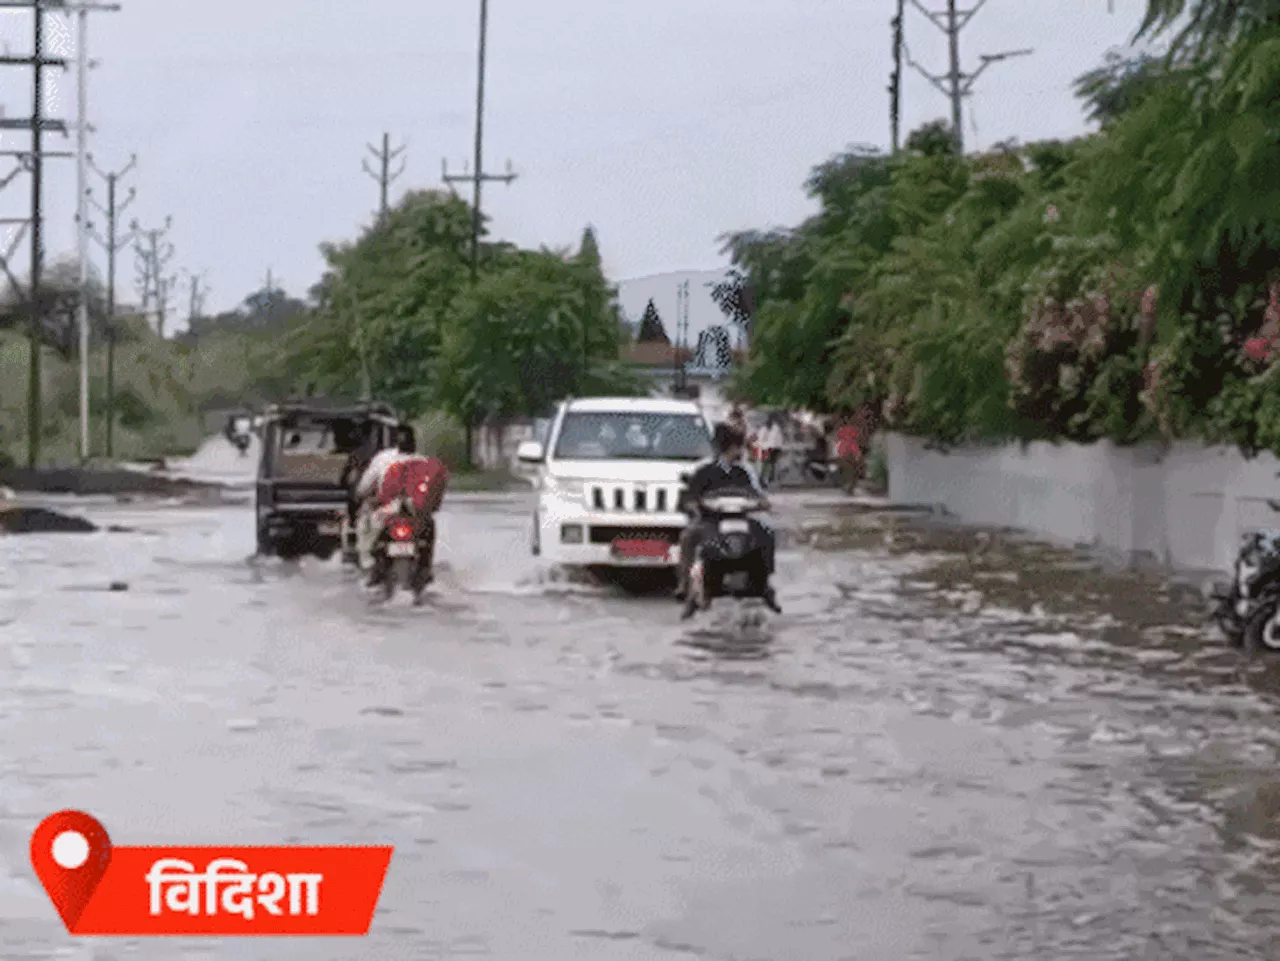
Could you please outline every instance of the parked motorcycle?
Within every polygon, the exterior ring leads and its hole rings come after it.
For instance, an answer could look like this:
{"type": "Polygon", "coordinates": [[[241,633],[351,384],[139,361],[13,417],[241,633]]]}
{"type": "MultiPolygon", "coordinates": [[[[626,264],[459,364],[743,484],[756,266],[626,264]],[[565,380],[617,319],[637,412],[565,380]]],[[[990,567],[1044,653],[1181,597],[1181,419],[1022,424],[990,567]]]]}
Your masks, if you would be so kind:
{"type": "Polygon", "coordinates": [[[766,504],[755,491],[724,489],[697,501],[697,516],[693,522],[708,526],[708,534],[698,546],[689,571],[689,603],[685,610],[685,618],[690,617],[697,610],[707,610],[716,598],[760,599],[775,612],[781,613],[769,576],[767,564],[768,553],[774,546],[774,534],[753,515],[766,510],[766,504]]]}
{"type": "MultiPolygon", "coordinates": [[[[1211,593],[1214,604],[1212,617],[1229,642],[1250,652],[1280,652],[1280,530],[1250,532],[1244,535],[1230,582],[1215,585],[1211,593]]],[[[1280,502],[1268,501],[1271,508],[1280,512],[1280,502]]]]}
{"type": "Polygon", "coordinates": [[[433,578],[431,557],[434,531],[434,518],[429,514],[415,513],[410,504],[401,501],[382,508],[384,519],[382,528],[371,547],[372,570],[368,582],[381,593],[383,599],[389,601],[398,588],[410,591],[416,604],[421,602],[423,593],[433,578]]]}
{"type": "Polygon", "coordinates": [[[811,456],[804,464],[804,474],[811,482],[839,487],[851,494],[856,493],[857,473],[852,461],[819,459],[811,456]]]}

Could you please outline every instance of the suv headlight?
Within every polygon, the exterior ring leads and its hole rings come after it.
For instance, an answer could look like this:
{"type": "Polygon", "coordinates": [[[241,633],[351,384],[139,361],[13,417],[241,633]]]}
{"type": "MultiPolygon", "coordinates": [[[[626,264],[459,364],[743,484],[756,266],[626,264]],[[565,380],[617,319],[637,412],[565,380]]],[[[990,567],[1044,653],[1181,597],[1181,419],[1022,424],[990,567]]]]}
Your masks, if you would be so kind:
{"type": "Polygon", "coordinates": [[[569,498],[577,498],[582,496],[585,488],[585,481],[578,479],[562,478],[549,475],[544,478],[543,489],[548,495],[569,498]]]}

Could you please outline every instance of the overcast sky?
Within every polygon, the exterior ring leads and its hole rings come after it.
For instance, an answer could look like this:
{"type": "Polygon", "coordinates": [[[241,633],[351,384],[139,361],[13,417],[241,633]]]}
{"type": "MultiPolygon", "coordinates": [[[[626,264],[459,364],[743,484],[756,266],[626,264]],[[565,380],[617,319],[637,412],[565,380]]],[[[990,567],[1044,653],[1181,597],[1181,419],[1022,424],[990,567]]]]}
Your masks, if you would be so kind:
{"type": "MultiPolygon", "coordinates": [[[[607,271],[614,280],[721,266],[717,237],[725,230],[794,223],[811,212],[801,186],[811,166],[853,142],[887,145],[891,0],[491,0],[486,115],[486,168],[498,172],[510,157],[520,177],[512,186],[488,185],[485,201],[496,234],[522,244],[574,245],[587,222],[597,228],[607,271]]],[[[334,3],[311,0],[123,0],[121,12],[91,14],[89,51],[102,65],[90,73],[91,150],[102,167],[121,167],[135,151],[137,201],[127,213],[150,227],[173,215],[174,266],[207,274],[211,310],[230,308],[263,283],[268,267],[287,290],[301,296],[320,274],[319,242],[353,237],[377,207],[377,187],[360,166],[384,130],[408,146],[406,172],[392,190],[439,185],[442,157],[459,173],[473,146],[478,1],[334,3]]],[[[961,37],[964,66],[972,71],[980,54],[1034,46],[1035,55],[993,65],[976,84],[966,125],[969,145],[1073,135],[1085,129],[1070,81],[1128,39],[1142,12],[1141,0],[1070,0],[995,0],[980,11],[961,37]]],[[[74,162],[52,159],[45,192],[50,256],[74,252],[74,162]]],[[[936,73],[945,70],[946,44],[942,33],[909,4],[906,34],[912,56],[936,73]]],[[[944,97],[910,69],[903,92],[904,131],[948,113],[944,97]]],[[[0,80],[6,117],[30,115],[30,71],[8,67],[0,80]]],[[[2,13],[3,36],[13,53],[30,52],[30,14],[2,13]]],[[[50,84],[49,102],[60,117],[75,118],[75,79],[69,72],[50,84]]],[[[26,216],[31,188],[23,177],[4,190],[3,217],[26,216]]],[[[121,299],[131,299],[135,263],[129,254],[120,263],[121,299]]],[[[4,133],[4,149],[26,147],[27,134],[4,133]]]]}

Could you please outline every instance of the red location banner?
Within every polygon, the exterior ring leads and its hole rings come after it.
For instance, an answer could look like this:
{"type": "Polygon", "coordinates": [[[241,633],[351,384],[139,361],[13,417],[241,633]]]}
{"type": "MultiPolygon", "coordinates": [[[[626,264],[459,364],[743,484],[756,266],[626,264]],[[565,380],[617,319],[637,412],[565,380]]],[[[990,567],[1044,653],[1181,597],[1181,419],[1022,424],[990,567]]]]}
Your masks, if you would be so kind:
{"type": "Polygon", "coordinates": [[[104,827],[90,815],[77,811],[61,811],[43,820],[31,838],[32,866],[70,933],[79,936],[360,936],[368,933],[394,849],[390,846],[238,846],[113,846],[104,827]]]}

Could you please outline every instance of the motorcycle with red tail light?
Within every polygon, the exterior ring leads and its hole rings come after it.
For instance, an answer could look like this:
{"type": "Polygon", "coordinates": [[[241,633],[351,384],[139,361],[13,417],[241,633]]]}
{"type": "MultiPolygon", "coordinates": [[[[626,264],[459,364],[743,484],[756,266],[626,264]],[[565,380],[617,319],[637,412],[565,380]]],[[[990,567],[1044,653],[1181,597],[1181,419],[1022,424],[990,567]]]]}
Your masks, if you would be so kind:
{"type": "Polygon", "coordinates": [[[433,578],[432,559],[435,537],[434,518],[431,514],[402,509],[402,504],[389,505],[382,527],[372,546],[372,570],[369,583],[379,590],[384,600],[390,600],[398,588],[411,592],[416,603],[421,601],[423,592],[433,578]]]}
{"type": "Polygon", "coordinates": [[[410,591],[416,603],[420,603],[425,589],[433,579],[433,563],[436,532],[434,515],[441,506],[448,476],[443,464],[434,458],[423,458],[390,468],[383,482],[377,519],[378,532],[371,546],[372,569],[369,584],[378,589],[385,600],[391,600],[398,587],[410,591]]]}

